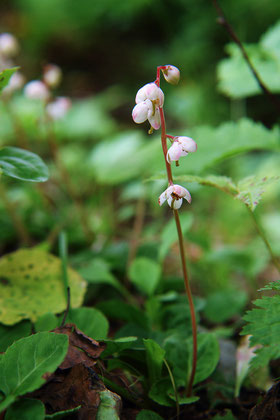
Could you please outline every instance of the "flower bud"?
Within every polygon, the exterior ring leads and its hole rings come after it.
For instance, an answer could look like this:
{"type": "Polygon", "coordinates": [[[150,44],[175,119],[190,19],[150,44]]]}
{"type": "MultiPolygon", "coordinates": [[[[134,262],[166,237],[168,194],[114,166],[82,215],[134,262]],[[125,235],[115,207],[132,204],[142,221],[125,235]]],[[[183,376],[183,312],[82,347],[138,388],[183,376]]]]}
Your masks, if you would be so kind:
{"type": "Polygon", "coordinates": [[[180,77],[180,72],[178,68],[174,66],[170,65],[166,65],[164,69],[162,69],[163,75],[166,81],[171,84],[178,84],[180,77]]]}
{"type": "Polygon", "coordinates": [[[149,83],[145,85],[137,92],[137,93],[135,101],[136,103],[137,104],[144,101],[148,99],[151,101],[157,101],[158,106],[162,106],[164,101],[164,95],[162,90],[154,83],[149,83]]]}
{"type": "Polygon", "coordinates": [[[58,120],[63,118],[71,107],[71,101],[69,98],[63,97],[59,97],[53,102],[49,103],[46,107],[46,111],[50,118],[54,120],[58,120]]]}
{"type": "Polygon", "coordinates": [[[48,64],[44,69],[43,80],[47,86],[51,88],[55,88],[60,84],[62,77],[62,73],[61,68],[56,65],[52,64],[48,64]]]}
{"type": "Polygon", "coordinates": [[[178,142],[181,146],[184,152],[190,152],[192,153],[197,151],[197,144],[192,138],[184,136],[180,136],[176,138],[178,142]]]}
{"type": "Polygon", "coordinates": [[[135,122],[139,124],[142,123],[147,120],[148,116],[152,113],[153,107],[152,103],[150,100],[146,99],[146,100],[139,103],[134,107],[132,113],[132,117],[134,121],[135,122]]]}
{"type": "Polygon", "coordinates": [[[43,82],[36,80],[35,80],[26,84],[24,89],[24,93],[27,98],[32,99],[36,99],[44,101],[48,99],[49,97],[49,91],[47,87],[43,82]]]}
{"type": "Polygon", "coordinates": [[[0,54],[2,54],[7,57],[12,57],[16,55],[18,53],[19,49],[19,45],[17,39],[11,34],[7,33],[3,33],[1,34],[0,35],[0,54]]]}

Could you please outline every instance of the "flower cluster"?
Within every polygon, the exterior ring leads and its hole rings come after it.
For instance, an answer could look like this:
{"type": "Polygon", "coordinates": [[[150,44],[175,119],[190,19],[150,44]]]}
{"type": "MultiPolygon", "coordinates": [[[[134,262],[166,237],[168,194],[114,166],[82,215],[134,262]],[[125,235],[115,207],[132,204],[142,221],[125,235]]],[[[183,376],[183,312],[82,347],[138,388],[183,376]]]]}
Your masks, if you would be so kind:
{"type": "Polygon", "coordinates": [[[164,101],[164,95],[159,86],[160,82],[160,72],[162,72],[165,79],[168,83],[177,84],[180,78],[180,72],[177,67],[169,65],[157,67],[157,78],[155,82],[146,84],[137,93],[135,100],[136,104],[132,112],[132,117],[135,122],[139,124],[148,120],[152,128],[157,130],[163,125],[162,134],[162,139],[165,143],[167,137],[173,142],[168,151],[164,142],[163,149],[167,167],[169,187],[159,196],[159,204],[161,205],[166,201],[171,208],[176,210],[181,207],[184,198],[191,204],[191,196],[188,190],[181,186],[173,184],[171,170],[169,165],[174,161],[178,162],[180,157],[183,157],[197,150],[197,144],[192,138],[184,136],[170,136],[165,133],[164,114],[162,109],[164,101]]]}
{"type": "Polygon", "coordinates": [[[135,99],[136,105],[133,109],[132,113],[132,117],[135,122],[140,124],[148,119],[149,122],[154,129],[157,130],[159,129],[161,125],[159,108],[163,106],[164,100],[164,95],[161,89],[154,83],[149,83],[144,86],[138,91],[135,99]]]}

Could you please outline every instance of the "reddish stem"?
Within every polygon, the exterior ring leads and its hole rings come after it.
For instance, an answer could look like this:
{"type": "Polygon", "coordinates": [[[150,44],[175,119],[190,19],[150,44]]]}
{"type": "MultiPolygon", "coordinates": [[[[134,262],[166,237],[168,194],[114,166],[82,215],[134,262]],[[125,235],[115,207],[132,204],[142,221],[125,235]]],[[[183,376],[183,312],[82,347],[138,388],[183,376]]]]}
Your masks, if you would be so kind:
{"type": "MultiPolygon", "coordinates": [[[[182,231],[179,216],[178,210],[173,209],[176,225],[178,236],[181,260],[184,280],[185,288],[187,296],[189,302],[191,318],[193,339],[193,352],[192,369],[190,377],[187,384],[186,393],[187,397],[190,397],[192,393],[192,389],[195,375],[197,360],[197,331],[195,311],[192,296],[190,285],[187,272],[186,262],[184,250],[184,244],[182,231]]],[[[167,153],[167,149],[166,138],[170,138],[172,137],[166,134],[166,129],[165,118],[163,108],[159,108],[161,123],[161,138],[162,148],[164,156],[168,180],[169,185],[173,185],[173,180],[171,166],[168,162],[166,158],[167,153]]],[[[164,66],[158,66],[157,69],[157,78],[155,83],[159,86],[160,84],[160,71],[164,66]]]]}
{"type": "Polygon", "coordinates": [[[178,210],[173,209],[178,235],[179,241],[180,254],[181,258],[184,280],[185,288],[189,303],[190,309],[192,327],[193,343],[193,354],[192,369],[190,377],[188,383],[187,387],[186,392],[187,397],[191,396],[192,392],[192,388],[194,380],[196,368],[197,360],[197,330],[195,310],[189,280],[186,266],[186,262],[184,250],[184,244],[182,231],[179,216],[178,210]]]}

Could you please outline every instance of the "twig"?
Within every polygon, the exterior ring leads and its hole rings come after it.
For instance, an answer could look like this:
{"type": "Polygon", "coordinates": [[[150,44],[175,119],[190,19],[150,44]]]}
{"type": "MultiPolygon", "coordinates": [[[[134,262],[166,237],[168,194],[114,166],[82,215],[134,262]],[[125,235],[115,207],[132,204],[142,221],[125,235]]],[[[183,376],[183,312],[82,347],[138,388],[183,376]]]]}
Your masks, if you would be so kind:
{"type": "Polygon", "coordinates": [[[269,89],[262,80],[259,74],[252,63],[241,41],[232,27],[229,23],[222,9],[217,0],[213,0],[213,4],[217,12],[218,16],[218,23],[223,26],[224,26],[230,36],[239,48],[253,75],[259,86],[266,95],[277,110],[280,115],[280,102],[277,98],[269,89]]]}

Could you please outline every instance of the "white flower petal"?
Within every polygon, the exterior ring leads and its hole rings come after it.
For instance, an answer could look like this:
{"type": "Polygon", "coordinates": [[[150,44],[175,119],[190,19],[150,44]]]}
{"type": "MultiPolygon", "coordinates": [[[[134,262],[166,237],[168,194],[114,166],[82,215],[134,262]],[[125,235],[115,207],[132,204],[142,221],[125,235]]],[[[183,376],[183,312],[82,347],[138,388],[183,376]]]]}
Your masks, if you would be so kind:
{"type": "Polygon", "coordinates": [[[147,120],[148,116],[153,108],[152,102],[150,100],[146,100],[142,102],[141,102],[134,107],[132,113],[132,117],[134,121],[135,122],[139,124],[140,123],[142,123],[147,120]]]}
{"type": "Polygon", "coordinates": [[[156,130],[158,130],[159,129],[161,125],[160,114],[158,109],[156,109],[153,115],[149,116],[148,115],[148,119],[152,127],[156,130]]]}
{"type": "Polygon", "coordinates": [[[169,206],[173,209],[179,209],[181,207],[183,200],[182,198],[177,199],[171,196],[167,199],[167,201],[169,206]]]}
{"type": "Polygon", "coordinates": [[[182,148],[185,152],[196,152],[197,148],[197,144],[196,143],[192,138],[184,136],[179,136],[181,137],[177,137],[177,141],[181,144],[182,148]]]}
{"type": "Polygon", "coordinates": [[[166,189],[159,197],[158,201],[160,206],[165,202],[167,198],[166,195],[166,189]]]}
{"type": "Polygon", "coordinates": [[[172,145],[169,149],[166,157],[168,162],[171,163],[171,161],[178,161],[180,157],[181,156],[183,151],[182,150],[182,146],[176,141],[174,141],[172,145]]]}

